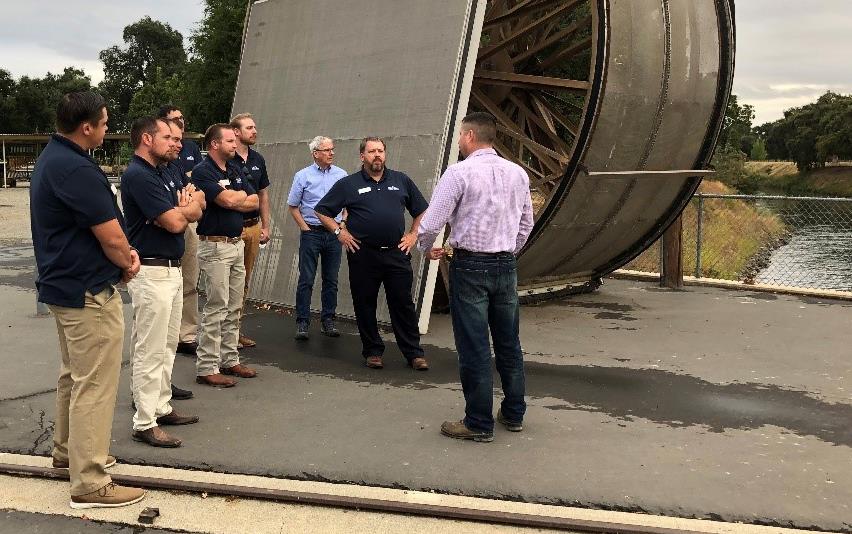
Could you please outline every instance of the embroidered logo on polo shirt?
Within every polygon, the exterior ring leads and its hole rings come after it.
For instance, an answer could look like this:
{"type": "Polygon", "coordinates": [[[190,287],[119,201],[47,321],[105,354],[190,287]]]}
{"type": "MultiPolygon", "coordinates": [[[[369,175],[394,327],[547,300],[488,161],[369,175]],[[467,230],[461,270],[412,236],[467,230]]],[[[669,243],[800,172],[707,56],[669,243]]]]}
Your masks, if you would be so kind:
{"type": "Polygon", "coordinates": [[[251,170],[254,171],[260,170],[259,167],[255,166],[252,166],[251,170]]]}
{"type": "Polygon", "coordinates": [[[372,190],[371,187],[366,187],[358,189],[358,193],[361,194],[363,194],[371,191],[372,190]]]}
{"type": "Polygon", "coordinates": [[[193,156],[190,155],[185,158],[188,161],[194,161],[194,156],[193,156]]]}
{"type": "Polygon", "coordinates": [[[390,191],[399,191],[400,189],[398,187],[394,186],[389,186],[387,189],[390,191]]]}

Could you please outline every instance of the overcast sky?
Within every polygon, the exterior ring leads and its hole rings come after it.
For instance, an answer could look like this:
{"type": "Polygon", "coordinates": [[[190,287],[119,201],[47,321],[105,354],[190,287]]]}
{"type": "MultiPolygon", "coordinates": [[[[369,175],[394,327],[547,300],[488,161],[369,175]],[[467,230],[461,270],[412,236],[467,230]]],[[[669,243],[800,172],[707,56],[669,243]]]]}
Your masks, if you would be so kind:
{"type": "MultiPolygon", "coordinates": [[[[850,95],[852,88],[852,0],[738,0],[736,5],[738,38],[737,68],[734,89],[742,102],[755,105],[757,125],[780,118],[784,110],[809,103],[829,89],[850,95]]],[[[47,71],[58,72],[70,65],[83,68],[97,84],[103,77],[102,66],[98,59],[99,50],[122,43],[122,28],[146,15],[168,23],[187,38],[202,13],[202,0],[84,0],[1,0],[4,27],[0,33],[0,67],[10,71],[16,78],[22,75],[43,76],[47,71]]]]}

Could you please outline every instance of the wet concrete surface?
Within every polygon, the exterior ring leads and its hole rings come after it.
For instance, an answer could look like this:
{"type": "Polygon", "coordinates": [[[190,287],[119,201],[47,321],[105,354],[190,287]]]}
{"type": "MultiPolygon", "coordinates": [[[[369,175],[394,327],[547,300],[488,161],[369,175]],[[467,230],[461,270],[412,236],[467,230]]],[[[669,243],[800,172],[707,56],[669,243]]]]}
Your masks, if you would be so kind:
{"type": "MultiPolygon", "coordinates": [[[[167,429],[184,440],[184,447],[166,452],[131,441],[128,384],[124,368],[114,424],[112,453],[125,462],[426,490],[511,499],[802,527],[852,531],[852,352],[849,345],[852,311],[850,303],[706,288],[672,292],[639,282],[609,281],[596,293],[522,309],[522,337],[527,363],[528,410],[524,432],[515,435],[497,428],[494,444],[477,444],[446,439],[437,432],[442,421],[462,418],[463,406],[448,315],[433,315],[431,330],[424,340],[432,368],[427,373],[410,370],[393,343],[389,343],[383,371],[365,369],[352,324],[340,339],[325,338],[313,324],[309,342],[294,342],[292,317],[260,309],[245,318],[245,330],[259,345],[242,354],[261,374],[225,391],[193,384],[194,360],[179,355],[175,365],[175,384],[195,390],[196,398],[174,404],[177,410],[201,415],[200,424],[167,429]]],[[[14,353],[4,350],[0,365],[11,371],[0,374],[0,437],[1,450],[49,455],[57,361],[54,321],[31,318],[34,294],[15,284],[0,285],[0,335],[5,346],[16,346],[14,353]]],[[[0,270],[21,259],[0,254],[0,270]]]]}
{"type": "Polygon", "coordinates": [[[145,533],[154,534],[176,533],[177,531],[142,527],[138,525],[132,526],[113,523],[99,522],[73,517],[30,513],[8,510],[0,510],[0,534],[87,534],[94,533],[141,534],[145,533]]]}

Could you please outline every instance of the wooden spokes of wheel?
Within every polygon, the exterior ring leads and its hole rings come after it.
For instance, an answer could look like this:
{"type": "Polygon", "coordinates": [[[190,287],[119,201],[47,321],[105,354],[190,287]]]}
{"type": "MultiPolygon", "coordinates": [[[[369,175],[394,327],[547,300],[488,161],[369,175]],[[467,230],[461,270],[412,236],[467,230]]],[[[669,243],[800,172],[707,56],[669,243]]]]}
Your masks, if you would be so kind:
{"type": "Polygon", "coordinates": [[[592,0],[490,0],[487,5],[470,102],[470,109],[486,111],[497,117],[498,137],[495,147],[500,155],[522,166],[528,173],[536,211],[543,207],[564,175],[574,147],[587,94],[591,87],[590,76],[594,34],[592,30],[592,0]]]}

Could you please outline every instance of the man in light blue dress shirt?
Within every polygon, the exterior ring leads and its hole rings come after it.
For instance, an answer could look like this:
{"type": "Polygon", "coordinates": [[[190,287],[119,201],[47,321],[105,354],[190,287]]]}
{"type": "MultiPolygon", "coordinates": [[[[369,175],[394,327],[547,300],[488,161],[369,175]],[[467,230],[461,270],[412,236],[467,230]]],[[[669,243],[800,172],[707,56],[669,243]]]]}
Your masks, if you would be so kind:
{"type": "MultiPolygon", "coordinates": [[[[344,170],[332,164],[334,157],[334,141],[328,137],[317,136],[308,144],[314,163],[296,173],[288,198],[289,211],[301,231],[299,255],[299,277],[296,295],[296,316],[297,328],[296,339],[303,340],[308,339],[311,297],[318,264],[321,258],[322,287],[321,292],[321,325],[323,334],[332,337],[340,336],[334,322],[337,302],[338,276],[342,252],[342,247],[336,237],[323,226],[314,212],[314,208],[336,182],[347,175],[344,170]]],[[[341,213],[335,218],[342,225],[346,225],[341,213]]]]}

